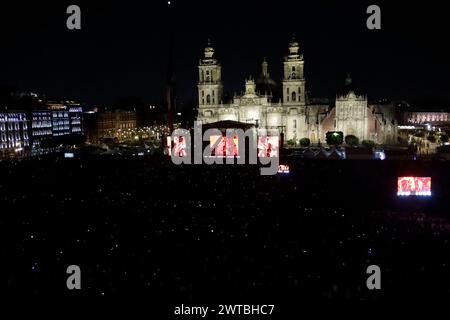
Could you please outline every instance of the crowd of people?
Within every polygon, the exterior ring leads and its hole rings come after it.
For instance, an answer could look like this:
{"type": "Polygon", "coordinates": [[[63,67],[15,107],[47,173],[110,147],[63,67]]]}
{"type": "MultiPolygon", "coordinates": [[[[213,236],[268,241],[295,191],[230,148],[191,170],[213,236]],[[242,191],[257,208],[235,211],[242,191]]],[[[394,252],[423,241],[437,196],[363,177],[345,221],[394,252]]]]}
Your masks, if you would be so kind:
{"type": "Polygon", "coordinates": [[[156,294],[162,299],[189,301],[277,301],[281,299],[354,300],[384,301],[404,297],[450,297],[450,235],[448,203],[450,169],[443,163],[426,162],[301,160],[289,159],[290,174],[261,176],[257,165],[175,165],[167,158],[152,157],[148,158],[88,157],[83,159],[57,159],[8,161],[0,162],[0,201],[2,208],[1,223],[7,239],[8,287],[10,294],[71,294],[65,287],[67,265],[78,264],[82,271],[82,294],[92,296],[120,294],[156,294]],[[433,196],[426,199],[400,199],[396,197],[397,177],[413,170],[431,175],[435,184],[433,196]],[[366,288],[367,266],[377,264],[382,270],[382,291],[371,291],[366,288]]]}

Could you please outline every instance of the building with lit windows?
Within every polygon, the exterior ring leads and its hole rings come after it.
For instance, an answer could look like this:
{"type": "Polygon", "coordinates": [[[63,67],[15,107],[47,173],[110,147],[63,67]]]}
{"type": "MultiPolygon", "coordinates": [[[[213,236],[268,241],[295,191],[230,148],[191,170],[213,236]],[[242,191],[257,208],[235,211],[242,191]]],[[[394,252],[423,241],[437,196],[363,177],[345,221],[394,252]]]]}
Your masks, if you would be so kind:
{"type": "Polygon", "coordinates": [[[27,117],[25,112],[17,111],[2,111],[0,114],[0,149],[3,154],[13,153],[14,152],[18,153],[22,153],[25,148],[29,147],[30,143],[29,135],[28,130],[28,124],[27,117]]]}
{"type": "Polygon", "coordinates": [[[30,109],[26,111],[20,110],[10,110],[5,107],[0,113],[0,149],[3,155],[13,152],[27,154],[40,154],[42,150],[49,151],[56,140],[65,136],[79,136],[84,135],[83,124],[83,107],[78,103],[71,101],[62,103],[49,102],[40,109],[30,109]]]}
{"type": "Polygon", "coordinates": [[[450,112],[447,110],[426,110],[428,111],[422,110],[424,111],[412,111],[404,112],[403,115],[402,124],[414,126],[415,125],[420,125],[441,126],[448,126],[450,123],[450,112]]]}
{"type": "Polygon", "coordinates": [[[32,149],[40,149],[43,141],[46,140],[51,139],[53,135],[52,124],[52,111],[48,110],[37,110],[32,112],[31,129],[32,145],[32,149]]]}
{"type": "Polygon", "coordinates": [[[135,129],[137,125],[137,121],[136,112],[132,111],[114,110],[115,111],[93,112],[95,111],[88,112],[84,114],[85,124],[85,134],[88,142],[97,143],[106,137],[113,138],[116,136],[111,136],[111,132],[116,132],[135,129]]]}
{"type": "Polygon", "coordinates": [[[70,127],[70,133],[73,134],[83,134],[83,130],[82,121],[83,111],[81,106],[69,106],[68,109],[69,109],[70,127]]]}
{"type": "Polygon", "coordinates": [[[52,118],[52,135],[56,137],[60,136],[64,136],[73,134],[78,135],[84,135],[83,126],[83,109],[79,102],[71,101],[65,101],[63,102],[51,102],[47,103],[47,107],[50,112],[51,110],[52,118]]]}
{"type": "Polygon", "coordinates": [[[53,110],[52,113],[52,128],[53,136],[60,136],[69,135],[70,133],[70,123],[69,112],[66,110],[53,110]]]}

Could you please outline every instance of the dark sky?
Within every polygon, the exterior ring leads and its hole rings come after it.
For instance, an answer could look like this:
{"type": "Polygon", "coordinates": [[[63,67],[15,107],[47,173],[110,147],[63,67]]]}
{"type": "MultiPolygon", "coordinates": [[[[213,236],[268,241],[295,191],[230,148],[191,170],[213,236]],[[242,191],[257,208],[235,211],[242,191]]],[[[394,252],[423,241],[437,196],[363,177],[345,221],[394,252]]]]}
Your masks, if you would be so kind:
{"type": "Polygon", "coordinates": [[[263,57],[267,57],[271,75],[278,83],[281,79],[282,61],[292,34],[296,34],[305,58],[305,70],[308,89],[313,97],[333,97],[349,72],[355,84],[372,99],[385,97],[421,103],[426,100],[432,108],[450,104],[450,44],[448,11],[445,3],[435,2],[392,1],[388,2],[356,2],[340,1],[334,4],[318,1],[206,1],[202,2],[173,0],[169,10],[166,1],[155,0],[141,1],[130,0],[121,2],[63,1],[50,5],[43,2],[19,0],[7,5],[3,0],[0,5],[0,86],[13,86],[20,89],[44,93],[48,96],[78,99],[90,104],[109,105],[119,96],[139,96],[147,103],[157,103],[162,100],[166,81],[170,27],[176,40],[174,53],[177,97],[180,103],[196,98],[197,64],[209,36],[222,64],[225,92],[242,91],[245,77],[258,74],[263,57]],[[66,7],[71,4],[79,4],[82,11],[82,31],[69,31],[66,27],[66,7]],[[371,31],[366,28],[366,7],[373,3],[379,4],[382,11],[382,30],[371,31]]]}

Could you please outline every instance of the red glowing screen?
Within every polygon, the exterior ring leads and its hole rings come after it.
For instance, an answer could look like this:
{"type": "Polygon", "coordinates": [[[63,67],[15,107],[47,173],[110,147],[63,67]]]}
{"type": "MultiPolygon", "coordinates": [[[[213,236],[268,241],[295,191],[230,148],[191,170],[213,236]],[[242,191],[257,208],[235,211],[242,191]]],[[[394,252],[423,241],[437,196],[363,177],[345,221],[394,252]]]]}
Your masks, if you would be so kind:
{"type": "Polygon", "coordinates": [[[166,139],[167,139],[166,143],[167,147],[168,155],[171,156],[173,150],[173,154],[177,156],[182,157],[186,156],[187,154],[186,140],[184,136],[174,136],[173,139],[173,148],[172,145],[172,139],[169,135],[166,139]]]}
{"type": "Polygon", "coordinates": [[[186,140],[184,136],[174,136],[173,141],[174,139],[174,146],[173,148],[174,154],[180,157],[185,157],[187,153],[186,148],[186,140]]]}
{"type": "Polygon", "coordinates": [[[398,177],[398,184],[397,195],[431,195],[431,177],[398,177]]]}
{"type": "Polygon", "coordinates": [[[278,173],[283,173],[285,174],[290,173],[289,165],[282,165],[284,164],[278,166],[278,173]]]}
{"type": "Polygon", "coordinates": [[[211,136],[210,138],[211,156],[221,157],[228,156],[238,156],[239,145],[237,135],[232,138],[228,138],[225,136],[211,136]],[[214,148],[213,149],[214,145],[219,139],[221,139],[220,140],[216,147],[214,148]]]}
{"type": "Polygon", "coordinates": [[[279,137],[277,136],[259,136],[258,139],[258,157],[278,157],[279,145],[279,137]]]}
{"type": "Polygon", "coordinates": [[[169,136],[167,136],[166,139],[167,154],[170,158],[171,155],[172,149],[172,144],[171,137],[169,136]]]}

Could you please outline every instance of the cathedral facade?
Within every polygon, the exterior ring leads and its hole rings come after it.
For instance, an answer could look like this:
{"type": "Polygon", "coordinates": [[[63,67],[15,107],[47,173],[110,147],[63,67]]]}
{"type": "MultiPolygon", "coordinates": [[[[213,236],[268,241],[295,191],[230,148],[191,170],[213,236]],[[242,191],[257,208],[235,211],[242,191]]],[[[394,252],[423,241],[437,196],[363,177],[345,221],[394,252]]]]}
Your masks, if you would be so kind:
{"type": "Polygon", "coordinates": [[[275,82],[269,77],[267,61],[263,60],[261,77],[256,81],[251,77],[245,80],[245,92],[241,95],[236,95],[228,101],[223,101],[222,71],[220,62],[216,58],[213,47],[209,43],[204,51],[204,56],[199,60],[198,105],[198,120],[205,124],[220,121],[229,120],[253,124],[259,129],[276,129],[285,134],[285,141],[293,140],[297,143],[300,138],[309,138],[312,143],[325,142],[325,136],[328,131],[342,131],[344,136],[354,135],[361,140],[371,140],[380,144],[391,144],[397,142],[397,124],[393,105],[387,105],[369,104],[366,96],[356,94],[351,90],[341,95],[337,95],[334,102],[319,103],[313,99],[308,99],[305,89],[306,83],[304,72],[304,60],[300,50],[299,43],[293,39],[288,48],[288,53],[283,60],[283,77],[278,99],[274,95],[275,82]]]}

